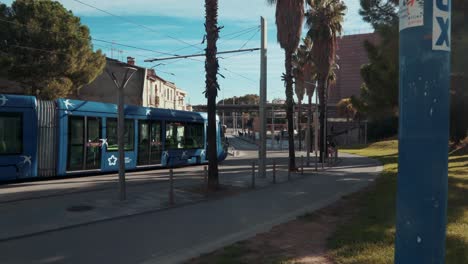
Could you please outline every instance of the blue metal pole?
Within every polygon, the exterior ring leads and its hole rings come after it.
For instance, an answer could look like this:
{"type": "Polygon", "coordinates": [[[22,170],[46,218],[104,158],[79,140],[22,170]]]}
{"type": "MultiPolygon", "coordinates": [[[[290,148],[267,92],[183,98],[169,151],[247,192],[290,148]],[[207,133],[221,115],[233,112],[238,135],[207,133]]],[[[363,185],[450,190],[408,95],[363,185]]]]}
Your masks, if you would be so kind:
{"type": "Polygon", "coordinates": [[[449,106],[450,72],[450,24],[451,0],[400,0],[400,97],[399,162],[395,256],[395,263],[403,264],[424,263],[445,263],[445,244],[448,168],[449,106]]]}

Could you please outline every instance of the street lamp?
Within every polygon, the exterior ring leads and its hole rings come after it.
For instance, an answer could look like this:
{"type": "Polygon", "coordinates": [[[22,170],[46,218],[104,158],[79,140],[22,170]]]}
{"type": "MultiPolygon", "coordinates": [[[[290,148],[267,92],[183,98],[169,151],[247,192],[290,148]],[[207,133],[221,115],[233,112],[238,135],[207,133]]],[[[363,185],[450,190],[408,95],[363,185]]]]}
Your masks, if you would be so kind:
{"type": "Polygon", "coordinates": [[[113,81],[118,91],[118,150],[119,178],[119,196],[121,201],[126,200],[125,172],[125,163],[124,140],[124,90],[132,76],[137,72],[137,69],[133,67],[124,67],[125,73],[121,83],[120,84],[114,72],[107,72],[113,81]]]}

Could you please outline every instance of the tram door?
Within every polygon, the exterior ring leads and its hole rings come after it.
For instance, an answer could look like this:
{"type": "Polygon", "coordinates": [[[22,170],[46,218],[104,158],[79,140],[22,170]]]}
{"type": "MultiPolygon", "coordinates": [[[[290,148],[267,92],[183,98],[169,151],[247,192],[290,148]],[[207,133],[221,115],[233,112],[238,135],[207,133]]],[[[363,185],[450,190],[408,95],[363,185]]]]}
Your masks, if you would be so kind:
{"type": "Polygon", "coordinates": [[[69,117],[68,140],[68,171],[100,169],[101,163],[101,153],[102,143],[100,138],[101,132],[101,119],[94,117],[84,117],[75,116],[69,117]]]}
{"type": "Polygon", "coordinates": [[[161,154],[162,150],[161,141],[161,122],[157,121],[139,120],[139,136],[138,143],[139,141],[138,150],[138,165],[155,165],[161,163],[161,154]]]}
{"type": "Polygon", "coordinates": [[[87,140],[86,147],[86,158],[85,169],[89,170],[92,169],[100,169],[101,165],[101,152],[102,148],[101,135],[101,119],[93,117],[87,117],[87,121],[86,125],[87,131],[86,136],[87,140]]]}

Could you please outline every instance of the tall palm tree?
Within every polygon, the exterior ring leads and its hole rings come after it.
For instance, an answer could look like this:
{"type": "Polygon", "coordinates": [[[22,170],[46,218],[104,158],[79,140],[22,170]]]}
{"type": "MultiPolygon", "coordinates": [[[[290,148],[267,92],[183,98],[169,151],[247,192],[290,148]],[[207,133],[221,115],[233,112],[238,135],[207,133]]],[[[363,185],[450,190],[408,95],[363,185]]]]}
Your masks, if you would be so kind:
{"type": "Polygon", "coordinates": [[[305,70],[311,68],[307,66],[311,64],[310,48],[309,50],[306,42],[311,42],[309,37],[303,40],[305,44],[300,45],[294,54],[292,60],[294,81],[295,87],[295,92],[297,97],[298,103],[298,122],[297,127],[299,131],[299,148],[301,151],[302,147],[301,140],[302,142],[301,127],[302,105],[302,101],[306,92],[306,77],[309,81],[310,77],[310,72],[305,70]]]}
{"type": "Polygon", "coordinates": [[[276,4],[276,14],[277,36],[278,43],[280,44],[281,48],[285,50],[285,73],[283,77],[285,82],[286,104],[286,108],[288,128],[289,156],[289,170],[296,170],[295,160],[294,139],[293,116],[293,109],[294,105],[293,92],[292,63],[292,57],[299,44],[301,36],[304,17],[304,0],[266,0],[271,5],[276,4]]]}
{"type": "Polygon", "coordinates": [[[303,69],[304,73],[304,80],[306,93],[308,97],[308,115],[307,113],[308,126],[307,131],[308,131],[306,144],[308,143],[309,152],[312,140],[311,126],[312,114],[312,97],[315,91],[316,74],[317,70],[314,61],[312,51],[313,43],[310,37],[306,37],[303,41],[303,43],[300,48],[304,50],[304,56],[306,57],[304,67],[303,69]]]}
{"type": "Polygon", "coordinates": [[[205,25],[207,46],[206,51],[206,60],[205,64],[206,78],[206,85],[205,96],[207,99],[208,121],[207,138],[208,138],[207,147],[207,152],[209,168],[208,173],[208,187],[210,191],[214,191],[219,188],[218,169],[218,163],[216,137],[216,99],[219,88],[217,77],[219,66],[217,56],[217,41],[219,37],[218,16],[218,0],[205,0],[205,4],[206,20],[205,25]]]}
{"type": "Polygon", "coordinates": [[[350,144],[349,143],[349,138],[350,120],[354,120],[357,113],[357,109],[354,106],[352,102],[351,98],[342,98],[337,104],[337,112],[338,116],[346,118],[347,123],[346,136],[346,145],[350,144]]]}
{"type": "Polygon", "coordinates": [[[342,32],[342,24],[344,21],[346,6],[342,0],[307,0],[310,7],[306,14],[306,23],[309,28],[308,35],[314,43],[312,52],[317,70],[318,88],[320,104],[320,123],[321,129],[320,152],[320,161],[323,162],[326,155],[326,148],[324,139],[326,138],[327,132],[325,128],[325,116],[328,88],[328,83],[330,75],[330,71],[335,62],[336,56],[337,38],[342,32]]]}

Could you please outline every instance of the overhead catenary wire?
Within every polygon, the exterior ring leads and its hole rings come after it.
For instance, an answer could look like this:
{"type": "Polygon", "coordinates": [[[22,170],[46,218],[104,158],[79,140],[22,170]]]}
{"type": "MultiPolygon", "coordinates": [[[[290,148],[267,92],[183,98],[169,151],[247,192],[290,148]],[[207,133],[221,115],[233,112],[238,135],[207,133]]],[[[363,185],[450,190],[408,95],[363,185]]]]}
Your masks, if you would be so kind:
{"type": "MultiPolygon", "coordinates": [[[[118,42],[105,40],[91,37],[87,38],[78,35],[77,38],[95,41],[114,45],[131,48],[146,51],[152,52],[157,54],[173,56],[175,56],[178,54],[174,54],[161,51],[144,48],[138,47],[131,45],[123,44],[118,42]]],[[[7,20],[0,18],[0,22],[8,23],[10,24],[19,25],[25,27],[24,31],[25,30],[26,30],[27,25],[18,22],[12,21],[7,20]]],[[[61,34],[65,34],[67,32],[59,32],[39,27],[40,30],[48,32],[57,34],[57,33],[61,34]]]]}
{"type": "Polygon", "coordinates": [[[243,45],[238,49],[241,50],[255,37],[260,31],[260,29],[258,29],[243,45]]]}
{"type": "Polygon", "coordinates": [[[192,47],[194,47],[200,50],[204,50],[195,44],[192,44],[185,41],[166,34],[164,34],[152,28],[134,21],[125,17],[117,15],[105,10],[92,5],[79,0],[72,0],[81,4],[97,10],[101,12],[105,13],[111,16],[116,17],[127,22],[128,23],[144,28],[149,31],[159,34],[174,40],[192,47]]]}
{"type": "MultiPolygon", "coordinates": [[[[225,43],[227,40],[231,40],[236,38],[245,34],[247,34],[256,29],[260,27],[259,26],[255,26],[253,27],[252,27],[241,30],[224,35],[221,35],[220,38],[221,41],[217,44],[225,43]],[[223,38],[227,36],[231,36],[232,35],[236,35],[235,37],[228,39],[225,41],[223,41],[223,38]]],[[[172,53],[191,48],[191,46],[187,46],[187,47],[178,48],[178,49],[171,51],[172,53]]],[[[203,42],[199,42],[201,43],[193,44],[196,45],[203,45],[203,42]]]]}
{"type": "Polygon", "coordinates": [[[53,54],[59,54],[66,55],[70,54],[68,52],[64,52],[56,50],[49,50],[38,48],[31,47],[27,46],[18,45],[14,44],[10,44],[6,43],[7,46],[24,49],[38,51],[45,52],[53,54]]]}

